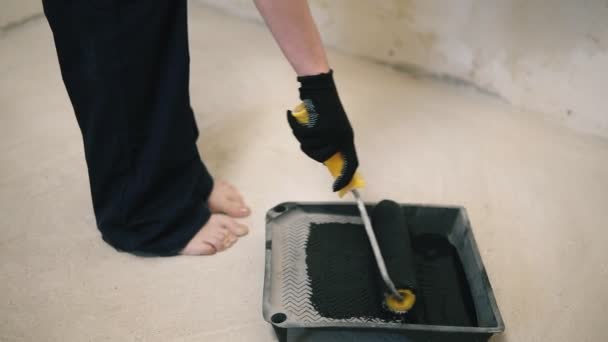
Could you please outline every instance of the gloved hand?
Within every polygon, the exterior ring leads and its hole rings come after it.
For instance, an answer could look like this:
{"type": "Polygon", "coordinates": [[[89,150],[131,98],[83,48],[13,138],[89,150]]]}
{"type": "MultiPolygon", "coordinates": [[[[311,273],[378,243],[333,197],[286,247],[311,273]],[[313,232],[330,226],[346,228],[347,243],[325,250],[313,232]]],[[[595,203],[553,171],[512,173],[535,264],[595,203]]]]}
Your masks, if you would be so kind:
{"type": "Polygon", "coordinates": [[[300,143],[301,150],[311,158],[319,162],[324,162],[336,153],[340,152],[344,160],[343,168],[340,174],[335,180],[332,187],[334,192],[338,191],[348,185],[359,165],[354,143],[354,136],[352,128],[340,101],[333,77],[333,70],[326,73],[310,76],[302,76],[297,78],[301,84],[300,90],[300,97],[309,114],[308,124],[300,124],[293,116],[291,111],[287,111],[287,117],[293,133],[300,143]]]}

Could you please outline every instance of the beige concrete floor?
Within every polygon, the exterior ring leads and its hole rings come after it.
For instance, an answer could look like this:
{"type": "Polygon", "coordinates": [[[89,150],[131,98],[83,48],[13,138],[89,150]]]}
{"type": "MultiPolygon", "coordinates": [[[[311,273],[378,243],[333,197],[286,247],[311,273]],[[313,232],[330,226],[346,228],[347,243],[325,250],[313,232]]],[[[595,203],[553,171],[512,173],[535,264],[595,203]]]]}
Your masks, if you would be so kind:
{"type": "MultiPolygon", "coordinates": [[[[202,133],[199,144],[204,159],[216,177],[228,179],[240,187],[255,211],[250,220],[252,231],[231,250],[213,257],[140,258],[116,252],[101,240],[94,224],[80,135],[60,76],[49,28],[44,19],[34,20],[1,36],[0,47],[0,341],[272,341],[272,331],[261,315],[264,245],[264,212],[275,204],[289,200],[335,200],[326,171],[300,154],[285,121],[284,110],[297,102],[295,77],[264,28],[195,6],[191,6],[192,99],[202,133]]],[[[607,341],[606,317],[608,278],[608,141],[572,132],[535,114],[518,112],[498,100],[463,87],[414,78],[385,67],[335,53],[330,53],[343,100],[356,129],[363,173],[370,183],[364,194],[371,201],[388,198],[403,202],[465,205],[467,209],[508,330],[492,341],[607,341]]]]}

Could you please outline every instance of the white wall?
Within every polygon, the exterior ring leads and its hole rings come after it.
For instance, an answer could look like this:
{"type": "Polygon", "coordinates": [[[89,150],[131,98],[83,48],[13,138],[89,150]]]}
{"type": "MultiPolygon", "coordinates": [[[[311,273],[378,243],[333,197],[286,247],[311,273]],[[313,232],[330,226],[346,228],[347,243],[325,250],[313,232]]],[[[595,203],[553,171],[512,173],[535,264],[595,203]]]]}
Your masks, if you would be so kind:
{"type": "MultiPolygon", "coordinates": [[[[608,0],[457,0],[309,0],[326,43],[344,51],[381,61],[403,66],[407,69],[417,68],[439,75],[446,75],[470,82],[483,89],[497,94],[516,106],[530,111],[545,113],[569,126],[608,137],[608,13],[608,0]]],[[[251,0],[198,0],[244,17],[260,19],[251,0]]]]}
{"type": "MultiPolygon", "coordinates": [[[[326,43],[343,51],[399,66],[411,71],[421,70],[438,75],[445,75],[470,82],[483,89],[497,94],[515,106],[535,112],[545,113],[571,127],[608,137],[608,105],[604,94],[608,93],[608,1],[603,0],[341,0],[309,0],[326,43]]],[[[42,12],[41,0],[2,0],[0,11],[0,29],[42,12]]],[[[241,17],[260,19],[251,0],[196,0],[225,10],[241,17]]]]}
{"type": "Polygon", "coordinates": [[[0,9],[0,28],[4,28],[30,17],[42,13],[42,0],[1,0],[0,9]]]}

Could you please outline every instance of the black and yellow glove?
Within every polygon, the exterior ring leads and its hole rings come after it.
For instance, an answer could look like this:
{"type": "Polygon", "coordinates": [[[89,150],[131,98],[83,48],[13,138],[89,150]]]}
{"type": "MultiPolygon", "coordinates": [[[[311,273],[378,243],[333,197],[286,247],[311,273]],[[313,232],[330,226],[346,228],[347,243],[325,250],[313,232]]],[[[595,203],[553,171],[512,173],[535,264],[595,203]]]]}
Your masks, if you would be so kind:
{"type": "Polygon", "coordinates": [[[341,171],[336,177],[332,187],[333,191],[338,191],[347,186],[355,174],[359,164],[354,143],[354,133],[340,100],[333,78],[333,71],[311,76],[302,76],[297,79],[301,83],[300,92],[300,98],[308,116],[306,121],[299,120],[291,111],[287,111],[287,117],[294,135],[300,143],[301,150],[311,158],[321,163],[328,161],[334,155],[339,152],[343,162],[341,171]]]}

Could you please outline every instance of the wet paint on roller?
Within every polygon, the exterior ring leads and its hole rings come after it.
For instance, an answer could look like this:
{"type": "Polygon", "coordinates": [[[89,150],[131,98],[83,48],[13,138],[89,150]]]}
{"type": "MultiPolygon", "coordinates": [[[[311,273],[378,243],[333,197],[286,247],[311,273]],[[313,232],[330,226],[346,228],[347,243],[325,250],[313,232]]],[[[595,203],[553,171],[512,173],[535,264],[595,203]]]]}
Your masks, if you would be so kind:
{"type": "MultiPolygon", "coordinates": [[[[397,289],[402,290],[408,289],[415,293],[417,288],[413,254],[410,240],[410,235],[402,209],[398,203],[388,200],[383,200],[374,207],[371,217],[372,225],[389,275],[397,289]]],[[[386,293],[390,292],[380,277],[378,286],[386,293]]]]}
{"type": "Polygon", "coordinates": [[[405,315],[393,315],[382,308],[383,290],[378,280],[379,275],[367,237],[363,226],[354,224],[331,223],[312,224],[306,248],[306,261],[312,292],[310,299],[314,307],[322,317],[338,319],[356,318],[435,325],[476,326],[475,309],[463,269],[455,248],[442,236],[430,234],[411,234],[411,239],[417,287],[417,301],[413,309],[405,315]]]}

